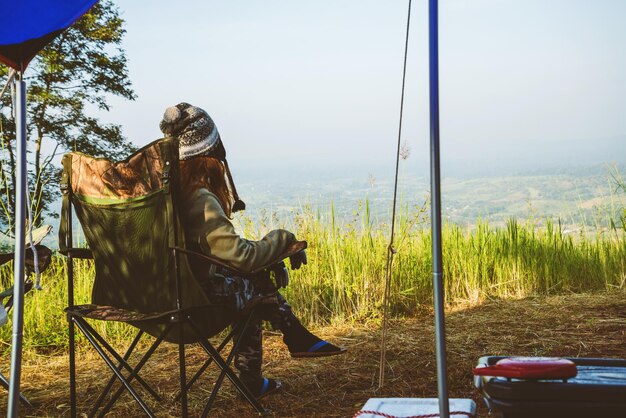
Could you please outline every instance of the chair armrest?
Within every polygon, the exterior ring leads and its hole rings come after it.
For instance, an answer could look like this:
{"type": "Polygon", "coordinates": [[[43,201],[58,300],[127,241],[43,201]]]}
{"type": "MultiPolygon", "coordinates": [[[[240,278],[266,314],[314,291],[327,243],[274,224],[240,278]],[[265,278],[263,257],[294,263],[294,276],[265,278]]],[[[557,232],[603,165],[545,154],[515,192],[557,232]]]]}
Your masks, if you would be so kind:
{"type": "Polygon", "coordinates": [[[297,241],[294,243],[289,247],[288,247],[286,251],[278,257],[278,259],[273,262],[272,261],[272,265],[304,250],[308,247],[308,245],[307,241],[297,241]]]}
{"type": "Polygon", "coordinates": [[[14,253],[12,252],[10,253],[4,253],[0,254],[0,265],[2,265],[14,259],[14,253]]]}
{"type": "Polygon", "coordinates": [[[244,277],[258,273],[268,269],[279,263],[285,259],[307,248],[307,241],[297,241],[288,248],[288,249],[273,260],[265,265],[251,271],[247,273],[235,268],[222,260],[200,253],[179,247],[171,247],[174,251],[189,255],[207,262],[230,270],[244,277]]]}
{"type": "MultiPolygon", "coordinates": [[[[38,243],[35,247],[38,257],[38,265],[40,272],[45,271],[51,262],[52,252],[49,248],[38,243]]],[[[34,255],[31,247],[25,248],[25,257],[24,261],[27,272],[34,272],[34,255]]],[[[9,253],[4,253],[0,254],[0,266],[14,259],[14,251],[9,253]]]]}
{"type": "MultiPolygon", "coordinates": [[[[13,307],[13,302],[14,286],[12,286],[0,293],[0,302],[4,307],[7,312],[13,307]]],[[[30,280],[25,280],[24,285],[24,294],[28,293],[33,287],[33,282],[30,280]]]]}
{"type": "Polygon", "coordinates": [[[169,248],[179,253],[194,257],[210,264],[213,264],[227,269],[232,271],[237,274],[244,276],[247,274],[233,267],[221,260],[204,254],[189,250],[179,247],[171,247],[169,248]]]}
{"type": "MultiPolygon", "coordinates": [[[[37,251],[38,261],[38,268],[40,273],[44,272],[49,266],[51,262],[52,256],[52,251],[47,247],[40,244],[35,246],[35,250],[37,251]]],[[[27,248],[25,255],[25,268],[28,273],[35,273],[35,263],[34,254],[31,248],[27,248]]]]}

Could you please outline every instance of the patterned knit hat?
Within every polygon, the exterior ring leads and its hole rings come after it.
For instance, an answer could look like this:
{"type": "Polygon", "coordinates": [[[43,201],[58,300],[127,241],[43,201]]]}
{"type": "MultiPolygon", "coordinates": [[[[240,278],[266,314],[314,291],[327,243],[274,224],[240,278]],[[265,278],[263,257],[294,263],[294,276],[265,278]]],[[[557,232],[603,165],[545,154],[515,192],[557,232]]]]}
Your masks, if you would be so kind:
{"type": "Polygon", "coordinates": [[[206,111],[200,108],[183,102],[171,107],[167,108],[164,114],[163,119],[160,123],[160,129],[165,135],[178,137],[179,143],[179,156],[180,160],[186,160],[193,157],[204,155],[213,156],[222,160],[225,158],[225,154],[217,127],[206,111]]]}
{"type": "Polygon", "coordinates": [[[168,136],[177,136],[179,143],[179,160],[185,160],[200,156],[208,156],[216,158],[223,162],[234,199],[232,210],[234,212],[245,209],[245,203],[239,199],[226,158],[226,153],[216,126],[206,111],[201,108],[182,102],[166,109],[162,120],[159,125],[162,132],[168,136]]]}

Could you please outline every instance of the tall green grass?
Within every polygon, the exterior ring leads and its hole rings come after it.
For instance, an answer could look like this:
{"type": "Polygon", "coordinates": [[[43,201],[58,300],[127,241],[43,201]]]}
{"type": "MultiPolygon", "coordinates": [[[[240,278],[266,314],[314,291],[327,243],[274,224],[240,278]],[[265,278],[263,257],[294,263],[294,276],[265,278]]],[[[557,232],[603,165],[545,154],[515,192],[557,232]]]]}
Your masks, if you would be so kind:
{"type": "MultiPolygon", "coordinates": [[[[534,219],[523,222],[511,219],[504,228],[491,227],[487,222],[480,222],[472,229],[450,224],[443,225],[444,276],[447,303],[476,303],[489,298],[523,297],[530,295],[624,289],[626,282],[626,233],[623,223],[615,222],[604,232],[567,234],[558,222],[544,221],[540,228],[534,219]]],[[[287,299],[304,321],[310,323],[342,323],[353,321],[379,321],[381,313],[389,228],[370,219],[369,205],[366,200],[352,221],[342,225],[336,220],[333,206],[326,212],[314,212],[306,208],[296,216],[292,228],[299,238],[308,240],[308,265],[291,273],[290,286],[283,291],[287,299]]],[[[397,251],[392,270],[390,309],[392,315],[412,315],[419,307],[432,305],[430,224],[425,206],[410,208],[405,205],[399,213],[394,247],[397,251]]],[[[43,275],[44,290],[31,292],[26,296],[25,317],[25,346],[30,347],[64,348],[67,343],[67,326],[63,309],[67,304],[65,258],[56,255],[51,266],[43,275]]],[[[93,266],[88,262],[80,261],[75,264],[77,303],[89,303],[93,266]]],[[[129,327],[113,324],[98,324],[100,330],[121,341],[129,338],[129,327]]],[[[253,223],[243,219],[247,236],[258,236],[272,225],[261,225],[261,230],[253,230],[253,223]]],[[[0,280],[6,284],[13,280],[9,265],[0,269],[0,280]]],[[[11,338],[11,326],[0,328],[0,340],[8,346],[11,338]]]]}
{"type": "MultiPolygon", "coordinates": [[[[521,223],[511,218],[505,228],[496,228],[483,221],[471,229],[446,223],[443,229],[444,276],[447,302],[451,303],[468,302],[476,303],[489,298],[523,297],[529,295],[619,289],[623,289],[626,281],[626,241],[624,231],[617,228],[590,236],[583,231],[575,235],[565,233],[560,224],[547,220],[541,229],[533,220],[521,223]]],[[[385,227],[373,227],[365,210],[360,228],[351,226],[339,228],[332,218],[326,222],[318,216],[304,216],[299,224],[299,235],[309,241],[308,253],[311,262],[306,268],[292,273],[292,281],[286,293],[289,300],[308,321],[338,321],[376,319],[380,316],[384,282],[384,271],[387,253],[388,233],[385,227]]],[[[395,239],[396,254],[392,270],[390,309],[393,315],[410,315],[421,305],[432,305],[432,270],[430,226],[423,218],[423,210],[412,214],[405,208],[399,218],[399,232],[395,239]]]]}

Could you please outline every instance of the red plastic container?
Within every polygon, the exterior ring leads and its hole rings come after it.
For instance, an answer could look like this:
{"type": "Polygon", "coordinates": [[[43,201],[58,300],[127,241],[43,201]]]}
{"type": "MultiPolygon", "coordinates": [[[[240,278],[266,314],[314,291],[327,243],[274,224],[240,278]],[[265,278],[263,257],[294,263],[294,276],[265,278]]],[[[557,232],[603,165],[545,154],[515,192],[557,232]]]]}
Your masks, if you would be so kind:
{"type": "Polygon", "coordinates": [[[473,371],[475,376],[489,376],[511,378],[527,380],[537,380],[566,379],[575,377],[577,374],[577,369],[575,363],[569,360],[560,358],[540,357],[512,357],[499,360],[495,365],[484,367],[476,367],[473,371]]]}

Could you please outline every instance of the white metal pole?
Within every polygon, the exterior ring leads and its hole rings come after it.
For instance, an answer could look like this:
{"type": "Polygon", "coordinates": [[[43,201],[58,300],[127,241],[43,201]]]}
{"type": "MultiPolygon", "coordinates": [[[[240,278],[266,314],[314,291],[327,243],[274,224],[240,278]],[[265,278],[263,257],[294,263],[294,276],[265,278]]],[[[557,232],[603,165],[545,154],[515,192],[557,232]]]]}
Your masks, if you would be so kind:
{"type": "Polygon", "coordinates": [[[16,418],[18,415],[22,354],[23,330],[24,273],[25,250],[26,178],[27,173],[26,156],[26,87],[21,71],[16,74],[15,82],[16,86],[16,110],[15,114],[16,124],[17,159],[16,170],[15,227],[14,270],[13,328],[9,395],[8,402],[7,417],[16,418]]]}
{"type": "Polygon", "coordinates": [[[430,115],[431,187],[431,219],[433,278],[435,325],[435,334],[437,365],[439,404],[440,418],[449,418],[449,406],[447,381],[446,349],[444,304],[445,300],[443,281],[443,273],[441,221],[441,195],[440,162],[439,97],[438,35],[438,0],[429,0],[429,39],[430,115]]]}

